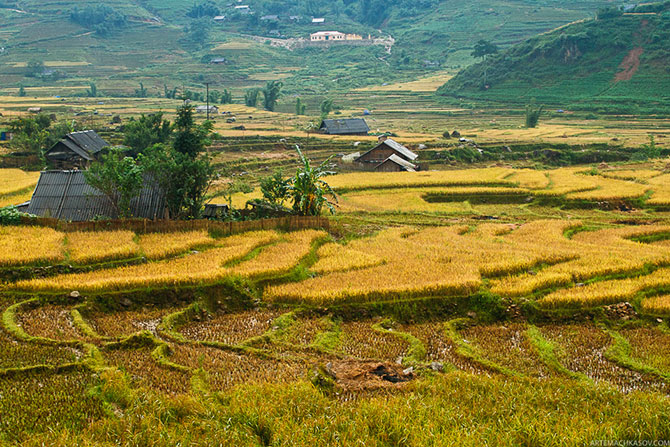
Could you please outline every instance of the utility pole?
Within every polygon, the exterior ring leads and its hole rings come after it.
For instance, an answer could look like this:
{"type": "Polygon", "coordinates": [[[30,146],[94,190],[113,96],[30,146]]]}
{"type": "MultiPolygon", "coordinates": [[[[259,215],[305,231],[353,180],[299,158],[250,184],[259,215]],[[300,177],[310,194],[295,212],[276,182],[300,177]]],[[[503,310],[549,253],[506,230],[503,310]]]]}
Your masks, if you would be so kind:
{"type": "Polygon", "coordinates": [[[207,107],[207,121],[209,121],[210,116],[209,97],[209,82],[207,82],[206,85],[206,93],[207,99],[206,97],[207,107]]]}

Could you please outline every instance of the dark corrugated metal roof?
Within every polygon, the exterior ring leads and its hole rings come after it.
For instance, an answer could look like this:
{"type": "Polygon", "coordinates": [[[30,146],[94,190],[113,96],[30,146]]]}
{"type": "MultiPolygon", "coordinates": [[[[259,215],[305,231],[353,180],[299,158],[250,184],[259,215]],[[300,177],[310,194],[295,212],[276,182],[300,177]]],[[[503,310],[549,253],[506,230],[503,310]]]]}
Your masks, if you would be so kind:
{"type": "Polygon", "coordinates": [[[71,140],[77,145],[85,150],[90,154],[95,154],[99,152],[104,148],[111,146],[107,142],[100,137],[95,131],[91,130],[69,133],[65,138],[71,140]]]}
{"type": "Polygon", "coordinates": [[[394,150],[400,154],[406,159],[410,161],[415,161],[418,157],[418,155],[410,150],[406,147],[392,139],[388,138],[381,142],[378,146],[386,145],[394,150]]]}
{"type": "Polygon", "coordinates": [[[320,129],[325,130],[328,134],[335,135],[358,134],[366,134],[370,131],[369,127],[364,119],[341,119],[337,120],[331,119],[329,120],[323,120],[320,129]]]}
{"type": "Polygon", "coordinates": [[[362,155],[357,158],[360,159],[364,157],[368,154],[383,146],[386,146],[390,148],[400,155],[402,157],[399,157],[411,162],[411,161],[415,161],[418,157],[418,155],[399,143],[394,140],[388,138],[383,141],[372,149],[362,154],[362,155]]]}
{"type": "MultiPolygon", "coordinates": [[[[99,217],[116,218],[114,209],[109,199],[100,192],[87,184],[82,171],[44,171],[41,175],[27,211],[30,214],[43,217],[50,217],[70,221],[86,221],[99,217]]],[[[164,195],[155,182],[147,181],[139,196],[131,201],[131,210],[133,217],[153,219],[164,217],[165,202],[164,195]]]]}
{"type": "Polygon", "coordinates": [[[54,146],[46,152],[46,157],[49,158],[49,154],[54,151],[56,151],[59,146],[64,146],[86,160],[91,161],[94,159],[96,154],[106,147],[110,146],[107,142],[100,137],[96,132],[92,130],[76,132],[67,135],[54,146]]]}

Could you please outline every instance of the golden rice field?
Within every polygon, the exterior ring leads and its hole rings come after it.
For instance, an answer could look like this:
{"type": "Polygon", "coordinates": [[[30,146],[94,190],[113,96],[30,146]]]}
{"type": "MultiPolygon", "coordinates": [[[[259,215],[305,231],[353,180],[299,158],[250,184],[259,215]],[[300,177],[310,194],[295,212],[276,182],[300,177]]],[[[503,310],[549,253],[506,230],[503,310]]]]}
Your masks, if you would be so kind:
{"type": "Polygon", "coordinates": [[[12,195],[18,193],[20,193],[32,188],[36,185],[39,178],[39,172],[27,172],[17,169],[0,169],[0,199],[4,196],[12,195]]]}
{"type": "MultiPolygon", "coordinates": [[[[548,170],[518,169],[501,167],[408,173],[386,173],[370,172],[348,173],[332,176],[327,180],[339,195],[340,212],[388,212],[457,214],[470,211],[461,204],[473,198],[487,197],[495,203],[498,199],[502,202],[521,203],[539,199],[559,200],[568,204],[591,203],[597,206],[604,204],[634,203],[638,206],[670,206],[670,174],[665,174],[664,166],[657,169],[609,169],[593,171],[584,167],[573,167],[548,170]]],[[[261,198],[259,189],[249,193],[233,195],[232,202],[234,207],[243,208],[248,200],[261,198]]]]}
{"type": "Polygon", "coordinates": [[[150,259],[159,259],[181,254],[195,248],[211,246],[215,245],[215,240],[205,231],[176,232],[168,234],[160,233],[138,235],[129,231],[72,232],[66,233],[43,227],[15,226],[0,226],[0,266],[12,266],[36,263],[56,263],[66,259],[75,264],[81,265],[112,260],[120,260],[144,256],[150,259]]]}
{"type": "Polygon", "coordinates": [[[652,291],[670,288],[670,244],[655,240],[670,237],[670,226],[658,225],[583,228],[580,221],[537,220],[521,224],[484,223],[473,226],[457,225],[417,228],[404,226],[384,229],[372,235],[343,243],[331,241],[324,231],[306,230],[289,233],[263,230],[214,240],[203,232],[139,235],[130,232],[62,233],[42,228],[3,228],[1,263],[5,266],[64,262],[68,259],[78,265],[94,264],[106,260],[136,259],[145,253],[145,262],[4,283],[3,289],[36,292],[50,292],[75,290],[97,292],[213,284],[226,278],[241,277],[254,282],[278,277],[261,292],[267,302],[326,304],[401,300],[434,297],[466,297],[484,288],[502,297],[531,297],[544,306],[590,307],[630,300],[640,300],[652,293],[641,306],[657,313],[670,312],[667,297],[654,298],[652,291]],[[303,273],[282,278],[301,265],[303,273]]]}

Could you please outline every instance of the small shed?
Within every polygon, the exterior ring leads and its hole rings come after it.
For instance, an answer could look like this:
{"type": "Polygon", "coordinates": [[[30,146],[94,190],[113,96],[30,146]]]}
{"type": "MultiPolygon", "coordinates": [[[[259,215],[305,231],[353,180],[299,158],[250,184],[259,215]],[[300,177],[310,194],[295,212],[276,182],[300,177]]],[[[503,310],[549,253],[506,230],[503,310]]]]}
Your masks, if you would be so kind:
{"type": "Polygon", "coordinates": [[[217,106],[211,105],[209,106],[204,105],[196,107],[196,112],[199,113],[207,113],[208,111],[208,106],[209,108],[209,113],[212,114],[218,114],[219,110],[217,106]]]}
{"type": "Polygon", "coordinates": [[[226,204],[206,204],[203,214],[203,218],[208,219],[216,219],[216,220],[225,218],[229,212],[229,206],[226,204]]]}
{"type": "Polygon", "coordinates": [[[111,145],[104,140],[93,130],[84,131],[71,133],[66,136],[45,153],[45,157],[51,166],[58,169],[86,168],[91,164],[104,149],[111,145]]]}
{"type": "Polygon", "coordinates": [[[416,172],[417,166],[409,162],[395,154],[392,154],[391,156],[381,163],[375,167],[374,171],[383,172],[416,172]]]}
{"type": "Polygon", "coordinates": [[[333,135],[368,135],[370,129],[365,120],[363,119],[327,119],[322,121],[320,128],[320,131],[326,134],[333,135]]]}
{"type": "Polygon", "coordinates": [[[382,137],[378,145],[362,155],[355,161],[361,163],[371,163],[378,164],[387,161],[391,156],[395,156],[407,162],[411,163],[418,159],[418,155],[401,144],[390,138],[382,137]]]}
{"type": "MultiPolygon", "coordinates": [[[[117,217],[113,206],[109,199],[98,190],[92,187],[86,182],[83,171],[76,170],[64,171],[55,170],[42,172],[31,200],[27,207],[26,213],[41,217],[48,217],[71,221],[89,221],[98,217],[113,218],[117,217]]],[[[154,182],[147,179],[139,195],[131,201],[131,215],[136,218],[161,219],[166,217],[165,197],[160,187],[154,182]]]]}

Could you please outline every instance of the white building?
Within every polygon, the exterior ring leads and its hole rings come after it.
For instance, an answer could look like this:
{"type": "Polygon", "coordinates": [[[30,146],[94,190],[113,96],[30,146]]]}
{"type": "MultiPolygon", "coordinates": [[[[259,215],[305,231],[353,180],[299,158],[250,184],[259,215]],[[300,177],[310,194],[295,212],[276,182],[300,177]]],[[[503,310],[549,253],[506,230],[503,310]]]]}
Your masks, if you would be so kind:
{"type": "Polygon", "coordinates": [[[318,32],[310,35],[310,39],[312,42],[331,41],[342,41],[346,40],[346,34],[336,31],[321,31],[323,32],[318,32]]]}

